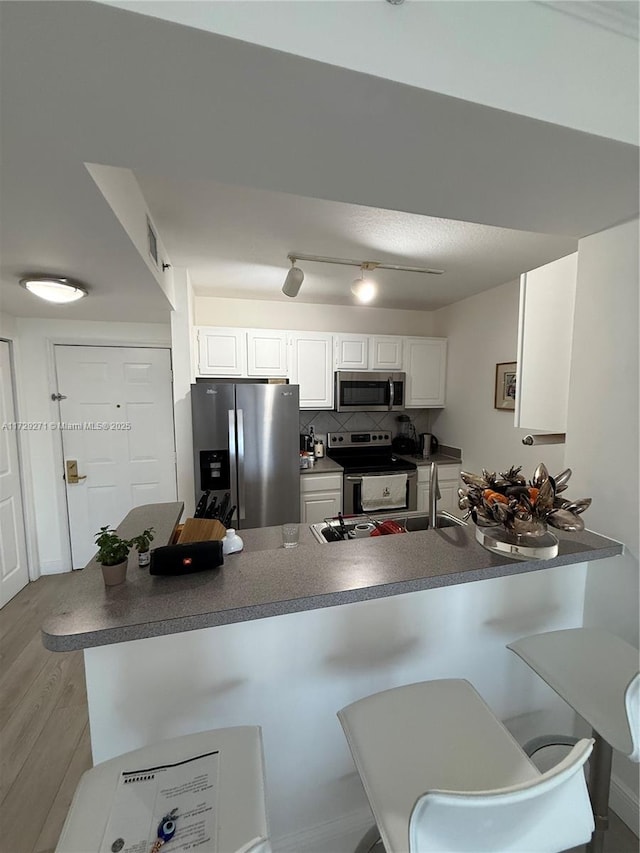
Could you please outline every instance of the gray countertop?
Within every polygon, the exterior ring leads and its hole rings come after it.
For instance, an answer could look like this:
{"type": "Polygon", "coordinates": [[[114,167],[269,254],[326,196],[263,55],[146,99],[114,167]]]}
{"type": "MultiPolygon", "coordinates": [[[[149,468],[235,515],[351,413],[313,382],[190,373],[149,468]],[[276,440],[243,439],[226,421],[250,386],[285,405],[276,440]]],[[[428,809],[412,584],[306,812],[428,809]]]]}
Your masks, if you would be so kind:
{"type": "Polygon", "coordinates": [[[328,457],[326,456],[316,460],[312,468],[302,469],[300,471],[301,476],[307,476],[322,473],[338,473],[342,474],[344,469],[341,465],[328,457]]]}
{"type": "MultiPolygon", "coordinates": [[[[558,533],[561,548],[558,557],[544,561],[522,561],[495,555],[477,544],[473,525],[320,545],[314,539],[307,525],[300,525],[300,545],[294,549],[282,549],[280,527],[239,531],[246,547],[242,553],[226,556],[224,565],[217,569],[183,576],[155,577],[138,567],[135,553],[131,556],[126,583],[113,587],[105,588],[99,568],[92,562],[85,570],[68,574],[64,609],[47,619],[42,628],[43,644],[52,651],[68,651],[338,605],[604,558],[622,553],[622,544],[587,531],[576,534],[558,533]]],[[[181,503],[149,505],[132,510],[118,530],[129,535],[150,524],[156,528],[156,545],[167,541],[182,509],[181,503]]]]}

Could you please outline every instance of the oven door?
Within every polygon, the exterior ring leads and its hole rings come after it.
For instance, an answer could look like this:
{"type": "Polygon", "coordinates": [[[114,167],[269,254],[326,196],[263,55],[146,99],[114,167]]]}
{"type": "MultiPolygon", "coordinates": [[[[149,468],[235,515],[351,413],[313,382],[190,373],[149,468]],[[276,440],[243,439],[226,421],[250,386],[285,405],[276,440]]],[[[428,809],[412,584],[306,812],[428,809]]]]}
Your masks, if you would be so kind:
{"type": "Polygon", "coordinates": [[[365,372],[353,372],[337,371],[335,375],[335,410],[342,412],[365,411],[389,411],[403,409],[405,398],[405,374],[401,372],[391,373],[365,372]]]}
{"type": "MultiPolygon", "coordinates": [[[[385,472],[378,475],[370,473],[365,474],[349,473],[344,475],[343,492],[343,501],[344,507],[343,512],[344,516],[364,514],[361,501],[362,481],[363,476],[386,476],[390,472],[385,472]]],[[[393,512],[410,511],[417,511],[417,471],[413,470],[401,473],[407,473],[406,506],[396,509],[385,509],[365,513],[369,515],[388,515],[393,512]]]]}

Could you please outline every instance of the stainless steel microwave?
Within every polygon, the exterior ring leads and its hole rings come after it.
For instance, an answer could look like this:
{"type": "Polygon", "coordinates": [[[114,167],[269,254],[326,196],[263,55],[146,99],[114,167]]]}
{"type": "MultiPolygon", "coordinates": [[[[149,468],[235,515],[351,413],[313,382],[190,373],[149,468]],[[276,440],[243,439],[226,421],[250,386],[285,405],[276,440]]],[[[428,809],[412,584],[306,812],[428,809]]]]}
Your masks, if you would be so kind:
{"type": "Polygon", "coordinates": [[[406,378],[404,372],[359,372],[335,371],[335,410],[341,412],[372,411],[390,411],[403,409],[405,402],[405,390],[406,378]]]}

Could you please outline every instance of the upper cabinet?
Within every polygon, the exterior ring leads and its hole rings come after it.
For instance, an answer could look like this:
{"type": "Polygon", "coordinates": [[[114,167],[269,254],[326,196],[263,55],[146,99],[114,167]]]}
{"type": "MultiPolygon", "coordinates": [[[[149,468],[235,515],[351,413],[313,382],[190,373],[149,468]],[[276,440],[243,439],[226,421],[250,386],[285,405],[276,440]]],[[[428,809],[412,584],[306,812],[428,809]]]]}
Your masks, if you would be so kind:
{"type": "Polygon", "coordinates": [[[371,370],[390,370],[397,371],[403,369],[403,338],[398,336],[373,336],[370,338],[371,362],[371,370]]]}
{"type": "Polygon", "coordinates": [[[570,362],[577,270],[577,253],[521,275],[518,339],[515,426],[554,433],[566,433],[570,362]]]}
{"type": "Polygon", "coordinates": [[[291,332],[289,336],[290,363],[289,375],[291,383],[299,385],[300,401],[300,409],[333,409],[333,335],[327,333],[305,332],[291,332]]]}
{"type": "Polygon", "coordinates": [[[286,377],[288,373],[287,344],[287,333],[283,331],[267,330],[247,330],[247,376],[252,377],[286,377]]]}
{"type": "Polygon", "coordinates": [[[199,376],[251,378],[288,377],[290,382],[300,386],[300,409],[332,409],[334,404],[334,370],[406,372],[405,407],[410,408],[443,407],[445,402],[446,354],[446,338],[434,338],[293,331],[207,327],[196,327],[199,376]]]}
{"type": "Polygon", "coordinates": [[[335,366],[337,370],[368,371],[383,370],[397,371],[403,369],[403,336],[393,336],[353,334],[342,334],[334,334],[335,346],[335,366]]]}
{"type": "Polygon", "coordinates": [[[216,328],[199,327],[197,331],[198,359],[198,374],[204,376],[208,375],[224,377],[235,376],[239,377],[246,376],[247,363],[246,356],[246,331],[235,328],[216,328]]]}
{"type": "Polygon", "coordinates": [[[447,342],[446,338],[432,338],[410,337],[404,339],[404,368],[406,375],[406,408],[417,408],[443,407],[445,403],[446,363],[447,342]]]}
{"type": "Polygon", "coordinates": [[[369,336],[365,335],[345,334],[337,334],[334,336],[335,346],[335,367],[339,370],[361,370],[365,371],[369,369],[369,336]]]}

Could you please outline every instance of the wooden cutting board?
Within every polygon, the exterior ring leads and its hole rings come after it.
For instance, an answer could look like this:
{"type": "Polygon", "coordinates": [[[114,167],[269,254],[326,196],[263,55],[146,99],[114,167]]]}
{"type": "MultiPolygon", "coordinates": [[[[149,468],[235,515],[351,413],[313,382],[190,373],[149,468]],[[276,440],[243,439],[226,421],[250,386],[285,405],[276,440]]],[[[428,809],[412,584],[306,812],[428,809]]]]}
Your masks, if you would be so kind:
{"type": "Polygon", "coordinates": [[[183,529],[178,539],[178,543],[207,541],[210,540],[220,540],[224,538],[226,533],[226,529],[222,523],[217,519],[201,519],[189,518],[185,520],[183,529]]]}

